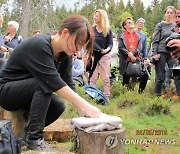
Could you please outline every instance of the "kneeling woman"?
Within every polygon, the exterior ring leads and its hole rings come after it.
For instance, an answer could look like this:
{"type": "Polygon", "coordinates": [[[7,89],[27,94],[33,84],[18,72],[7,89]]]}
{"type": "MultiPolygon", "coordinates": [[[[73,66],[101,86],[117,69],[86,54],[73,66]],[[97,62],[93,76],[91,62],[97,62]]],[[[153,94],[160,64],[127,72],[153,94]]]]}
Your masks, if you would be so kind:
{"type": "Polygon", "coordinates": [[[77,108],[82,115],[90,117],[99,117],[100,113],[101,113],[99,109],[91,105],[76,93],[72,90],[75,90],[74,84],[72,78],[72,55],[86,47],[87,51],[92,51],[93,43],[93,31],[87,19],[82,16],[77,15],[75,16],[71,16],[64,20],[60,27],[59,33],[55,35],[39,35],[26,40],[15,48],[6,64],[0,73],[0,103],[1,107],[9,111],[23,110],[29,112],[29,119],[27,129],[27,135],[26,140],[27,144],[27,148],[34,150],[48,150],[50,149],[47,143],[43,139],[43,131],[44,127],[50,124],[60,117],[65,108],[64,102],[61,98],[68,100],[77,108]]]}

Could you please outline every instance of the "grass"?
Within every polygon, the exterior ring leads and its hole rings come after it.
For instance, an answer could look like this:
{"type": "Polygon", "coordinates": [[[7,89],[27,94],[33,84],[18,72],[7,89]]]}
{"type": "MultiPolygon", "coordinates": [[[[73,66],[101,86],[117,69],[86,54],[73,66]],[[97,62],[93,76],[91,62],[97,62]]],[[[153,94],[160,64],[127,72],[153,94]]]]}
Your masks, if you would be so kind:
{"type": "MultiPolygon", "coordinates": [[[[169,144],[165,145],[165,144],[158,145],[154,144],[146,145],[138,145],[140,144],[132,145],[133,144],[126,145],[126,153],[129,154],[179,154],[180,152],[180,109],[180,103],[177,101],[170,101],[170,99],[166,99],[158,98],[154,95],[154,83],[152,78],[148,84],[146,89],[144,93],[140,94],[137,93],[137,84],[134,91],[129,91],[124,87],[122,87],[120,82],[114,82],[111,86],[111,93],[112,97],[110,99],[110,104],[106,106],[94,104],[96,103],[93,100],[86,96],[82,87],[77,87],[78,93],[92,104],[98,107],[101,111],[110,115],[115,115],[121,117],[123,121],[123,125],[126,129],[126,138],[129,139],[171,139],[175,140],[175,144],[169,144]],[[164,135],[138,135],[138,130],[164,130],[168,133],[164,135]]],[[[63,118],[71,118],[81,116],[73,106],[68,102],[67,108],[64,114],[63,113],[63,118]]],[[[98,87],[102,88],[101,81],[98,83],[98,87]]]]}

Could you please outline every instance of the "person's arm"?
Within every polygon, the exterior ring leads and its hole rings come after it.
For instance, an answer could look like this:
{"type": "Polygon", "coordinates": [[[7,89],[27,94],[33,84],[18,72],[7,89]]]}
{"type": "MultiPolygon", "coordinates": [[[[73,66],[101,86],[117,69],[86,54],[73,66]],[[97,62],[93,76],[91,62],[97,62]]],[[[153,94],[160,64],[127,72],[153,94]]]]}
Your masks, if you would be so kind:
{"type": "Polygon", "coordinates": [[[155,30],[154,31],[152,42],[152,53],[153,57],[157,62],[159,59],[159,57],[157,51],[158,53],[158,47],[160,42],[161,36],[162,23],[158,23],[156,26],[155,30]]]}
{"type": "Polygon", "coordinates": [[[107,37],[107,48],[103,50],[102,49],[102,54],[105,54],[110,52],[113,46],[113,34],[111,29],[110,29],[108,34],[107,37]]]}
{"type": "Polygon", "coordinates": [[[71,87],[66,86],[56,91],[57,94],[62,97],[66,100],[72,103],[77,109],[81,114],[87,117],[96,118],[100,116],[101,112],[98,108],[90,104],[84,99],[81,97],[70,88],[71,87]]]}
{"type": "Polygon", "coordinates": [[[123,38],[124,37],[123,34],[122,32],[118,38],[118,52],[124,54],[122,55],[128,56],[128,51],[124,43],[123,38]]]}

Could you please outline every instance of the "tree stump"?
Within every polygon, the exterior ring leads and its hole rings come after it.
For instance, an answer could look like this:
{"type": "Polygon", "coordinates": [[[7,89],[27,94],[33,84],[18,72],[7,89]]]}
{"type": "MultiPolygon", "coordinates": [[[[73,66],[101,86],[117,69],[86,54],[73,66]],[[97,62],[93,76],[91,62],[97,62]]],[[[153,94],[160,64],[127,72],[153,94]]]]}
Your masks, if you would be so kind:
{"type": "Polygon", "coordinates": [[[18,137],[22,136],[26,123],[24,118],[23,117],[23,111],[19,110],[20,111],[10,111],[4,110],[4,109],[0,107],[0,119],[7,119],[11,120],[12,124],[12,128],[13,130],[14,136],[18,137]]]}
{"type": "Polygon", "coordinates": [[[109,131],[97,132],[87,133],[81,130],[77,129],[76,128],[77,137],[76,141],[75,141],[77,145],[75,146],[78,146],[74,148],[78,149],[76,150],[82,154],[124,154],[125,152],[125,145],[120,142],[120,140],[125,139],[125,129],[123,126],[123,128],[115,130],[109,131]]]}

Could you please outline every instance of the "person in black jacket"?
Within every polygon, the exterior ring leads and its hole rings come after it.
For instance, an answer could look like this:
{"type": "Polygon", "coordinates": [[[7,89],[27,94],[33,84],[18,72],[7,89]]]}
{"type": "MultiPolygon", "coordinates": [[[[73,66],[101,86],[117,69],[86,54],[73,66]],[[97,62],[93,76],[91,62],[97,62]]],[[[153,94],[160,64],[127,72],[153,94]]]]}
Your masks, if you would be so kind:
{"type": "Polygon", "coordinates": [[[0,73],[0,103],[1,107],[9,111],[23,110],[29,113],[29,119],[28,121],[26,141],[28,149],[37,150],[52,150],[43,139],[43,128],[58,119],[65,109],[63,98],[71,102],[79,111],[83,115],[89,117],[99,117],[101,113],[99,109],[90,104],[76,93],[72,77],[72,55],[77,52],[85,48],[88,52],[92,51],[93,43],[93,31],[91,26],[86,18],[78,15],[67,17],[61,24],[59,31],[56,35],[38,35],[24,41],[15,48],[6,64],[0,73]]]}
{"type": "Polygon", "coordinates": [[[133,90],[136,83],[138,82],[137,79],[140,81],[139,89],[139,93],[143,92],[143,91],[145,88],[148,80],[148,76],[147,74],[143,74],[138,78],[127,75],[126,70],[127,66],[129,62],[133,62],[140,61],[141,59],[141,55],[142,45],[141,38],[138,34],[134,29],[134,24],[132,18],[128,17],[124,19],[122,23],[122,27],[123,27],[125,31],[120,34],[118,38],[118,49],[120,61],[119,59],[120,68],[119,66],[120,74],[123,78],[123,80],[122,85],[126,85],[129,89],[133,90]]]}

